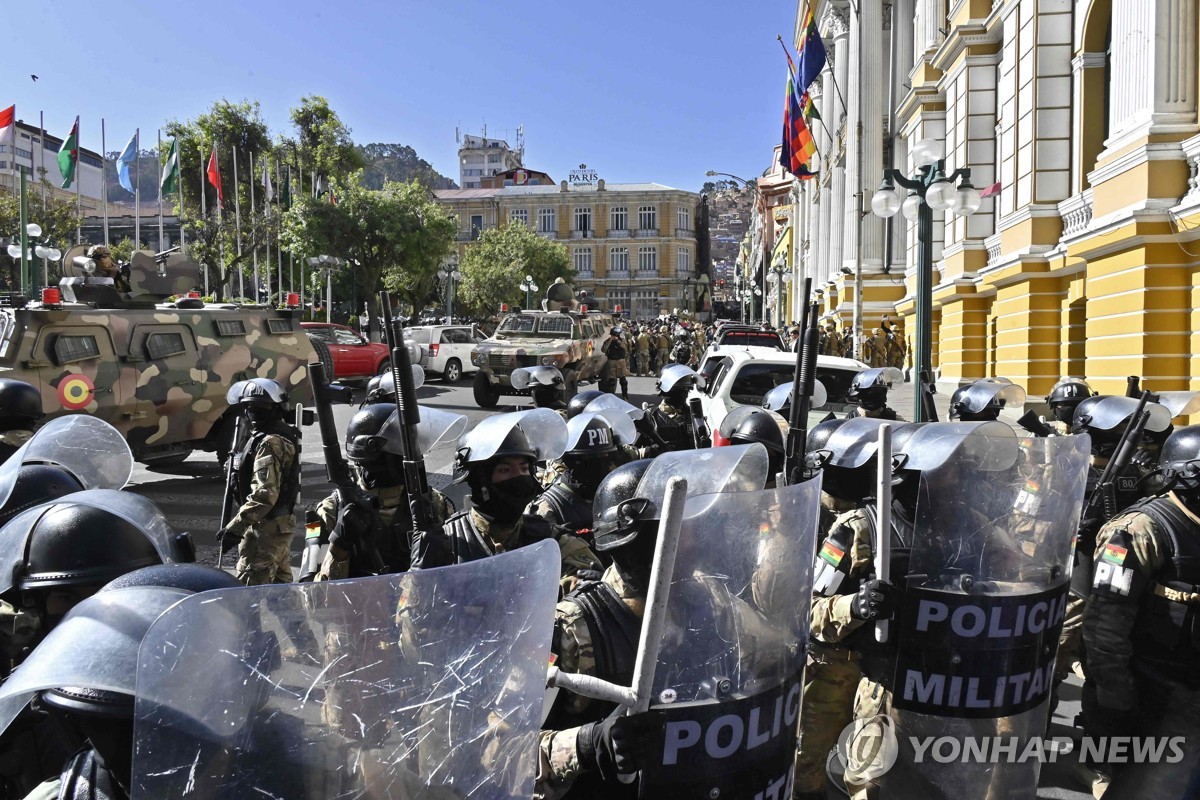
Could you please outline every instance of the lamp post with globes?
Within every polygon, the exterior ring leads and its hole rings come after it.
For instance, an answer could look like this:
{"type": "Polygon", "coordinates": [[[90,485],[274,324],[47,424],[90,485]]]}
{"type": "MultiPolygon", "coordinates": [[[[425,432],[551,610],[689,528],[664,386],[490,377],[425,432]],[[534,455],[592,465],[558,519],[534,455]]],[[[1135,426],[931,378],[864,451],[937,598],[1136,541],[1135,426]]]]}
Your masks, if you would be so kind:
{"type": "Polygon", "coordinates": [[[768,280],[776,286],[777,293],[776,298],[776,304],[777,318],[776,327],[781,328],[785,323],[783,304],[783,294],[785,285],[790,284],[792,277],[790,270],[784,265],[777,264],[769,268],[768,280]]]}
{"type": "Polygon", "coordinates": [[[441,280],[446,282],[446,305],[447,315],[446,324],[453,324],[453,307],[455,287],[457,283],[461,281],[462,277],[461,273],[458,269],[456,262],[451,262],[437,270],[437,277],[441,280]]]}
{"type": "Polygon", "coordinates": [[[62,256],[61,250],[41,244],[31,247],[29,239],[39,239],[43,233],[42,227],[36,222],[27,222],[20,236],[13,238],[17,241],[7,246],[7,254],[20,264],[20,276],[19,287],[22,292],[30,290],[34,282],[33,271],[31,262],[34,256],[43,259],[43,286],[49,285],[48,262],[52,261],[57,262],[62,256]]]}
{"type": "Polygon", "coordinates": [[[526,293],[526,298],[525,309],[528,310],[532,305],[532,293],[539,291],[539,288],[534,281],[532,275],[527,274],[519,286],[520,289],[526,293]]]}
{"type": "MultiPolygon", "coordinates": [[[[932,376],[932,324],[933,210],[949,210],[961,216],[970,216],[980,207],[981,195],[970,183],[970,168],[959,168],[949,175],[945,173],[944,150],[942,143],[932,139],[924,139],[917,142],[911,154],[917,172],[910,178],[897,169],[885,170],[883,183],[871,200],[872,211],[878,216],[888,218],[901,211],[908,220],[917,222],[917,267],[916,306],[917,325],[914,364],[918,378],[922,375],[932,376]],[[908,191],[903,198],[895,185],[908,191]]],[[[926,421],[920,390],[915,398],[913,421],[926,421]]]]}

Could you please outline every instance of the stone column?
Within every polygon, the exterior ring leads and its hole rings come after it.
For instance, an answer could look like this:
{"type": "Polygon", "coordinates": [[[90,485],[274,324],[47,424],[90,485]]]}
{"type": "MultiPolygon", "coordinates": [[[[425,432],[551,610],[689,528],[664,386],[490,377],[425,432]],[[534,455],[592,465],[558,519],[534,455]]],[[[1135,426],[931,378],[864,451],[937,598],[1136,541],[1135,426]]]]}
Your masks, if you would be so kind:
{"type": "Polygon", "coordinates": [[[941,43],[943,36],[940,29],[947,25],[945,17],[945,0],[916,0],[915,24],[913,29],[916,52],[918,58],[936,49],[941,43]]]}
{"type": "MultiPolygon", "coordinates": [[[[863,192],[863,211],[869,211],[869,197],[879,187],[882,178],[883,114],[886,81],[879,78],[887,74],[883,46],[883,11],[881,2],[859,2],[859,14],[850,13],[849,57],[852,87],[843,87],[849,94],[846,159],[847,167],[846,190],[847,199],[842,264],[853,269],[856,261],[860,228],[856,194],[863,192]],[[858,153],[861,146],[861,177],[859,173],[858,153]]],[[[882,267],[883,239],[883,225],[880,219],[872,216],[861,220],[863,271],[876,271],[882,267]]]]}
{"type": "Polygon", "coordinates": [[[1197,77],[1195,66],[1197,46],[1196,28],[1197,12],[1195,0],[1143,0],[1139,2],[1112,4],[1112,37],[1110,115],[1110,140],[1143,129],[1150,133],[1185,130],[1196,123],[1197,77]]]}
{"type": "Polygon", "coordinates": [[[827,13],[831,40],[827,46],[836,82],[841,91],[838,95],[834,114],[825,120],[832,132],[843,131],[840,137],[842,155],[834,168],[831,188],[830,223],[827,241],[829,246],[827,279],[835,278],[842,264],[846,207],[851,199],[847,195],[847,187],[845,166],[852,154],[851,144],[853,131],[848,122],[844,122],[845,112],[842,105],[843,99],[848,102],[849,58],[848,36],[849,30],[844,9],[831,6],[827,13]]]}
{"type": "MultiPolygon", "coordinates": [[[[897,52],[895,61],[896,72],[892,79],[894,83],[893,97],[897,106],[901,104],[907,92],[905,85],[909,80],[908,76],[915,65],[914,44],[915,30],[914,9],[916,0],[893,0],[892,24],[897,26],[895,37],[897,52]]],[[[893,268],[903,272],[907,254],[906,237],[907,222],[901,214],[892,218],[893,232],[893,268]]],[[[908,140],[897,130],[889,131],[892,149],[892,166],[908,173],[908,140]]],[[[895,127],[900,128],[901,122],[897,117],[895,127]]]]}
{"type": "Polygon", "coordinates": [[[827,135],[824,120],[825,102],[824,79],[820,78],[808,88],[814,105],[822,116],[822,121],[813,121],[813,133],[819,153],[818,177],[800,183],[804,186],[800,202],[807,207],[807,224],[802,238],[808,241],[807,249],[803,249],[803,241],[797,247],[798,257],[802,265],[801,276],[811,278],[815,289],[824,278],[821,264],[823,245],[820,236],[820,228],[822,211],[820,186],[824,183],[825,177],[830,166],[830,157],[832,153],[832,143],[827,135]]]}
{"type": "Polygon", "coordinates": [[[1086,173],[1095,166],[1096,159],[1103,147],[1103,131],[1100,125],[1089,124],[1099,103],[1088,102],[1094,98],[1098,101],[1102,97],[1104,72],[1106,57],[1102,52],[1087,52],[1075,56],[1071,62],[1073,79],[1072,130],[1076,135],[1072,143],[1070,190],[1072,194],[1084,191],[1088,185],[1086,173]]]}

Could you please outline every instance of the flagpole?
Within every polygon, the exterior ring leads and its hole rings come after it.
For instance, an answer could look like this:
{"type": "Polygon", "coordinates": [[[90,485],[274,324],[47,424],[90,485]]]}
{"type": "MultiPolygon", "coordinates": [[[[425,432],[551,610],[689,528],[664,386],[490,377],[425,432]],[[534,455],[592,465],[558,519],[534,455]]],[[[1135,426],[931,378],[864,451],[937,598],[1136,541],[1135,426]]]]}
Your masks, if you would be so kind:
{"type": "MultiPolygon", "coordinates": [[[[261,302],[260,291],[259,293],[260,280],[259,267],[257,257],[257,240],[252,241],[252,253],[254,292],[255,302],[257,304],[261,302]]],[[[250,163],[251,171],[249,179],[250,205],[250,212],[252,216],[252,225],[256,211],[255,184],[255,165],[254,152],[250,151],[250,163]]]]}
{"type": "Polygon", "coordinates": [[[241,262],[242,252],[242,245],[240,213],[240,196],[238,176],[238,168],[237,149],[235,145],[232,150],[235,208],[235,230],[237,238],[236,249],[238,260],[238,275],[239,295],[241,299],[245,299],[246,295],[244,289],[244,273],[241,262]]]}
{"type": "MultiPolygon", "coordinates": [[[[102,159],[101,186],[103,213],[104,243],[106,247],[110,245],[110,232],[107,196],[107,172],[106,121],[103,117],[101,121],[102,137],[102,144],[101,153],[102,159]]],[[[82,178],[81,162],[82,148],[80,144],[80,157],[76,164],[77,178],[80,182],[82,178]]],[[[77,182],[77,189],[80,187],[77,182]]]]}
{"type": "Polygon", "coordinates": [[[140,128],[135,128],[135,147],[134,151],[135,163],[134,177],[135,199],[135,224],[134,251],[140,250],[142,245],[140,237],[140,128]]]}
{"type": "MultiPolygon", "coordinates": [[[[277,285],[280,304],[284,303],[285,299],[283,296],[283,270],[281,241],[278,235],[276,240],[277,248],[277,285]]],[[[277,159],[276,164],[276,178],[282,182],[282,173],[277,159]]],[[[292,291],[294,287],[294,282],[291,275],[291,270],[289,270],[289,291],[292,291]]],[[[282,214],[284,210],[281,200],[279,204],[280,222],[282,226],[282,214]]],[[[289,167],[289,181],[290,179],[290,165],[289,167]]]]}
{"type": "MultiPolygon", "coordinates": [[[[200,200],[201,218],[206,224],[208,219],[207,215],[206,194],[205,184],[206,178],[206,159],[203,145],[201,140],[200,147],[200,200]]],[[[206,263],[203,267],[203,282],[204,294],[206,297],[210,295],[209,278],[209,268],[206,263]]]]}
{"type": "MultiPolygon", "coordinates": [[[[223,241],[223,189],[218,189],[217,201],[217,222],[219,257],[219,276],[224,273],[224,280],[221,287],[222,292],[231,292],[232,288],[230,278],[224,262],[223,241]]],[[[218,183],[220,185],[219,158],[219,142],[214,136],[213,155],[217,167],[218,183]]]]}
{"type": "MultiPolygon", "coordinates": [[[[161,253],[166,249],[164,245],[164,227],[162,197],[162,182],[161,169],[160,167],[159,186],[157,193],[158,199],[158,205],[157,209],[158,215],[158,252],[161,253]]],[[[157,129],[156,133],[157,137],[157,145],[156,154],[161,154],[161,129],[157,129]]]]}
{"type": "MultiPolygon", "coordinates": [[[[76,135],[76,151],[75,174],[76,189],[77,237],[77,245],[82,245],[82,221],[81,200],[82,164],[81,129],[79,116],[77,116],[75,127],[76,135]]],[[[102,152],[102,171],[101,180],[102,188],[105,182],[104,167],[104,157],[102,152]]],[[[102,189],[102,195],[107,201],[107,192],[102,189]]],[[[107,223],[105,227],[106,245],[107,243],[107,223]]],[[[103,118],[102,120],[102,137],[103,135],[103,118]]],[[[105,204],[105,213],[107,216],[107,208],[105,204]]]]}
{"type": "MultiPolygon", "coordinates": [[[[173,137],[173,147],[176,157],[176,163],[178,199],[179,205],[177,217],[177,221],[179,225],[180,235],[179,243],[181,249],[181,253],[185,252],[186,238],[186,234],[184,224],[184,200],[182,190],[183,183],[181,166],[182,162],[182,158],[181,154],[178,150],[178,136],[173,137]]],[[[207,270],[205,270],[205,276],[207,279],[207,270]]]]}
{"type": "Polygon", "coordinates": [[[41,190],[43,209],[43,218],[45,218],[47,213],[47,198],[45,172],[45,134],[44,111],[39,111],[40,137],[40,141],[41,165],[38,177],[41,184],[41,190]]]}

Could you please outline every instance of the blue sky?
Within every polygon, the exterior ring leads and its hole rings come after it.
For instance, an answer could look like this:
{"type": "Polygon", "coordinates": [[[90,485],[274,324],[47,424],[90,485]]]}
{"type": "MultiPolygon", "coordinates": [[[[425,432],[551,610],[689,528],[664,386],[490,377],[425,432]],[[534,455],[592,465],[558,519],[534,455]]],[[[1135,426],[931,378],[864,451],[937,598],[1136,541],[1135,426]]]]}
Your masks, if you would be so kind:
{"type": "Polygon", "coordinates": [[[609,182],[653,181],[698,190],[709,168],[751,178],[766,168],[780,135],[786,65],[775,35],[788,39],[795,23],[795,3],[658,0],[609,0],[595,3],[458,0],[407,1],[207,0],[203,2],[59,0],[12,5],[0,76],[0,108],[16,102],[18,116],[36,125],[40,109],[52,134],[64,136],[76,114],[82,115],[82,146],[100,149],[100,117],[106,118],[108,151],[119,150],[138,125],[147,147],[165,119],[195,117],[218,99],[258,99],[273,133],[288,127],[288,110],[305,94],[325,95],[359,142],[409,143],[440,172],[458,180],[455,130],[513,136],[519,124],[526,129],[526,164],[560,179],[584,161],[609,182]]]}

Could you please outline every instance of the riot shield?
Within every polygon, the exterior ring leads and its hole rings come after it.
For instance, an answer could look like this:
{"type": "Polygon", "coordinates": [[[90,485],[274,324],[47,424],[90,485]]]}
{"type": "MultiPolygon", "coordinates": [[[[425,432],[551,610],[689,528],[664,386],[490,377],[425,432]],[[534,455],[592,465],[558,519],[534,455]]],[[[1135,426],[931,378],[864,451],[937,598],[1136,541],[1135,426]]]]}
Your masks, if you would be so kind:
{"type": "MultiPolygon", "coordinates": [[[[782,413],[783,409],[790,407],[794,381],[789,381],[773,388],[764,396],[763,407],[769,410],[782,413]]],[[[810,403],[810,408],[817,409],[826,405],[828,401],[827,391],[822,382],[814,378],[813,393],[810,403]]]]}
{"type": "Polygon", "coordinates": [[[519,425],[538,455],[538,460],[547,461],[560,458],[565,450],[567,438],[567,426],[562,417],[555,411],[543,407],[492,416],[481,421],[461,439],[460,447],[467,449],[470,460],[476,462],[487,460],[505,440],[512,428],[519,425]]]}
{"type": "Polygon", "coordinates": [[[206,593],[183,601],[157,620],[143,640],[138,668],[132,798],[217,797],[227,800],[362,798],[498,798],[531,797],[537,766],[537,742],[560,565],[557,545],[545,542],[494,557],[441,569],[315,584],[255,587],[206,593]],[[321,652],[294,652],[278,647],[289,627],[307,625],[324,644],[321,652]],[[287,619],[279,609],[301,610],[299,618],[287,619]]]}
{"type": "Polygon", "coordinates": [[[0,509],[6,504],[16,483],[21,466],[36,463],[52,464],[64,468],[78,479],[85,489],[121,489],[128,481],[133,471],[133,457],[125,438],[110,424],[94,417],[81,414],[55,418],[44,425],[0,467],[0,509]]]}
{"type": "Polygon", "coordinates": [[[1034,797],[1040,760],[1007,758],[996,748],[1001,741],[1016,741],[1016,755],[1045,730],[1053,683],[1054,662],[1068,597],[1075,533],[1083,501],[1090,446],[1088,437],[1023,438],[1013,456],[1001,438],[995,449],[1003,455],[984,458],[978,436],[922,476],[915,519],[909,572],[892,629],[897,649],[890,708],[884,709],[894,722],[899,757],[881,779],[881,798],[1034,797]],[[919,759],[917,748],[945,736],[974,757],[948,761],[933,758],[927,748],[919,759]]]}
{"type": "Polygon", "coordinates": [[[777,489],[692,496],[687,500],[667,606],[667,621],[652,684],[651,708],[667,716],[663,739],[649,765],[641,771],[641,797],[717,797],[727,800],[790,796],[809,619],[814,544],[818,520],[820,480],[813,480],[777,489]]]}
{"type": "Polygon", "coordinates": [[[717,493],[761,491],[766,482],[769,466],[769,458],[765,446],[759,443],[670,452],[657,456],[646,470],[633,496],[649,499],[658,504],[665,495],[667,483],[673,476],[687,477],[689,502],[699,503],[705,498],[714,503],[721,495],[717,493]]]}
{"type": "MultiPolygon", "coordinates": [[[[416,429],[418,449],[424,454],[450,441],[457,440],[468,425],[467,416],[424,406],[418,406],[420,419],[416,429]]],[[[399,411],[394,411],[380,431],[379,435],[385,438],[384,451],[403,457],[403,434],[399,422],[399,411]]]]}
{"type": "Polygon", "coordinates": [[[610,393],[604,393],[594,399],[585,406],[584,412],[594,412],[608,410],[618,410],[627,415],[635,422],[643,418],[645,413],[643,409],[635,406],[610,393]]]}
{"type": "MultiPolygon", "coordinates": [[[[153,502],[137,494],[105,489],[94,489],[74,493],[23,512],[14,518],[0,530],[0,594],[12,588],[17,569],[23,562],[30,532],[48,508],[63,504],[80,504],[102,509],[124,519],[143,532],[152,543],[163,563],[176,563],[188,560],[189,556],[181,548],[186,534],[176,534],[162,513],[153,502]]],[[[105,530],[95,530],[94,535],[103,537],[105,530]]]]}

